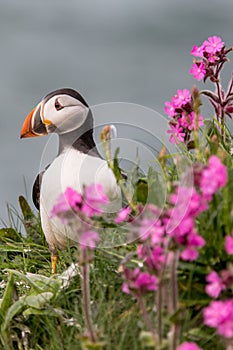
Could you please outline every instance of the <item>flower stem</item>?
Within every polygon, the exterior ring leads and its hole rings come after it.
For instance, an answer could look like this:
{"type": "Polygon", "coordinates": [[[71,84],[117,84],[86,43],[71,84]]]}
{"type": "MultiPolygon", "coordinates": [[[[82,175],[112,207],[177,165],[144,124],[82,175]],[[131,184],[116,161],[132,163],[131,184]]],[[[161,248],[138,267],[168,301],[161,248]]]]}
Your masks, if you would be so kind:
{"type": "Polygon", "coordinates": [[[233,344],[231,340],[230,342],[226,342],[226,350],[233,350],[233,344]]]}
{"type": "Polygon", "coordinates": [[[172,311],[175,312],[177,308],[178,293],[177,278],[177,269],[179,254],[179,252],[174,252],[174,254],[171,265],[171,284],[172,302],[172,311]]]}
{"type": "MultiPolygon", "coordinates": [[[[224,104],[225,100],[224,99],[221,85],[218,79],[216,83],[218,96],[219,98],[220,115],[221,125],[221,133],[222,139],[224,142],[225,138],[225,131],[224,133],[225,127],[225,117],[224,104]]],[[[219,73],[217,74],[216,72],[216,77],[219,78],[219,73]]],[[[220,73],[220,70],[219,71],[220,73]]]]}
{"type": "Polygon", "coordinates": [[[159,347],[162,343],[162,303],[163,305],[162,290],[163,286],[162,285],[162,280],[160,280],[158,287],[157,296],[156,294],[156,299],[157,309],[156,307],[157,315],[157,323],[158,335],[158,339],[159,347]]]}
{"type": "Polygon", "coordinates": [[[193,132],[194,143],[196,155],[197,159],[200,160],[201,158],[199,140],[199,133],[198,135],[199,125],[200,107],[201,105],[200,94],[198,90],[197,90],[195,86],[192,91],[193,101],[193,107],[195,118],[195,122],[194,120],[195,126],[193,132]]]}
{"type": "Polygon", "coordinates": [[[225,115],[223,107],[221,110],[221,132],[222,140],[224,143],[225,139],[225,115]]]}
{"type": "Polygon", "coordinates": [[[154,330],[154,328],[151,321],[150,316],[149,316],[145,306],[144,301],[141,294],[138,294],[137,297],[138,304],[143,316],[143,318],[148,329],[151,333],[154,339],[155,343],[155,349],[157,348],[158,340],[158,338],[154,330]]]}
{"type": "Polygon", "coordinates": [[[161,346],[163,338],[163,324],[162,313],[163,307],[164,293],[163,293],[166,286],[164,283],[165,269],[166,271],[168,260],[168,250],[165,255],[165,260],[163,265],[160,271],[159,272],[159,277],[158,290],[156,296],[156,303],[157,319],[158,339],[158,344],[161,346]]]}
{"type": "MultiPolygon", "coordinates": [[[[172,314],[173,314],[177,311],[178,295],[178,291],[177,272],[177,268],[179,256],[179,252],[177,251],[175,252],[174,253],[173,258],[171,264],[171,306],[172,314]]],[[[178,329],[179,331],[177,324],[174,323],[171,328],[171,350],[176,350],[178,335],[178,329]]]]}
{"type": "Polygon", "coordinates": [[[228,90],[226,94],[226,98],[229,97],[230,93],[231,94],[233,86],[233,74],[229,84],[228,90]]]}
{"type": "MultiPolygon", "coordinates": [[[[93,327],[91,315],[90,302],[90,268],[89,263],[85,262],[81,265],[81,271],[82,277],[81,281],[82,293],[83,311],[84,313],[85,325],[87,329],[90,339],[93,343],[96,342],[96,339],[93,327]]],[[[85,257],[83,260],[85,261],[85,257]]]]}
{"type": "Polygon", "coordinates": [[[176,350],[177,348],[178,332],[179,328],[177,324],[173,324],[171,328],[171,338],[170,349],[172,350],[176,350]]]}

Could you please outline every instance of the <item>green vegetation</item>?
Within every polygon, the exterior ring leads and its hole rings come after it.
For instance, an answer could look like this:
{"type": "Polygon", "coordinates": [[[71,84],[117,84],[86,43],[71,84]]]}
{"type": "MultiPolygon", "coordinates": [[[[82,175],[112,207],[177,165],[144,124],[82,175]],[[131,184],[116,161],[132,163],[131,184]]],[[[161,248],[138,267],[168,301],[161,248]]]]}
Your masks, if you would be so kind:
{"type": "MultiPolygon", "coordinates": [[[[95,258],[91,266],[91,306],[93,321],[98,337],[98,343],[89,345],[88,337],[85,342],[85,329],[82,308],[80,274],[78,266],[74,277],[69,279],[66,286],[63,274],[76,259],[76,251],[74,247],[60,253],[57,275],[51,275],[50,254],[41,229],[39,219],[33,213],[24,198],[20,196],[19,200],[22,213],[16,221],[19,222],[20,217],[27,233],[25,238],[16,227],[0,229],[1,271],[1,311],[0,315],[1,333],[1,349],[9,350],[14,349],[56,350],[67,349],[143,349],[149,347],[150,339],[144,322],[135,299],[121,292],[122,279],[119,267],[122,260],[129,251],[135,251],[135,244],[109,249],[96,249],[95,258]]],[[[231,232],[233,225],[233,210],[232,203],[233,183],[232,160],[224,145],[220,144],[217,148],[219,153],[228,167],[228,184],[214,196],[209,208],[198,217],[197,224],[198,231],[206,241],[205,247],[201,249],[200,258],[193,262],[180,262],[178,269],[179,305],[175,314],[168,319],[164,314],[165,329],[169,329],[172,323],[180,325],[184,339],[196,341],[205,349],[220,349],[224,349],[225,345],[213,330],[203,325],[202,308],[209,304],[210,298],[205,292],[205,276],[211,270],[219,271],[227,267],[233,260],[224,250],[224,237],[231,232]]],[[[157,319],[154,304],[154,295],[147,294],[147,309],[153,320],[157,319]]],[[[175,168],[167,166],[167,172],[174,179],[175,168]]],[[[209,149],[216,151],[213,141],[209,138],[209,149]]],[[[150,182],[152,176],[150,169],[150,182]]],[[[136,262],[131,263],[136,266],[136,262]]]]}

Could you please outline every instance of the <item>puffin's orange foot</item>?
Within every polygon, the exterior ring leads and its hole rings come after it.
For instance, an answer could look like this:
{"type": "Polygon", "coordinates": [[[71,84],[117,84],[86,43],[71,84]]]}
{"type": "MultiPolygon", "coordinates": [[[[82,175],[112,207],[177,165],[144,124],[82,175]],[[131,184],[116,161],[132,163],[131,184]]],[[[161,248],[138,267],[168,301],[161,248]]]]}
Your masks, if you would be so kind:
{"type": "Polygon", "coordinates": [[[57,273],[57,269],[58,255],[54,254],[51,254],[51,258],[52,270],[52,274],[53,274],[57,273]]]}

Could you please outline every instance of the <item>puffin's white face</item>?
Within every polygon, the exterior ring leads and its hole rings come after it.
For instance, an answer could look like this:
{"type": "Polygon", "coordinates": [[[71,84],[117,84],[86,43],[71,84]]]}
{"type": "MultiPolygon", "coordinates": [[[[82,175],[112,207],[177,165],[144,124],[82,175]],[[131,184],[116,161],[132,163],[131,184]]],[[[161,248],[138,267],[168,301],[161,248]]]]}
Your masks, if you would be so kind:
{"type": "Polygon", "coordinates": [[[89,109],[78,100],[71,96],[64,94],[60,94],[62,95],[57,95],[52,97],[44,103],[42,100],[41,107],[41,118],[43,123],[48,126],[48,133],[49,131],[49,125],[53,124],[57,129],[54,131],[60,134],[66,133],[76,129],[82,126],[86,120],[89,109]]]}
{"type": "Polygon", "coordinates": [[[60,134],[64,134],[80,128],[85,122],[88,116],[89,110],[89,108],[80,94],[74,90],[65,88],[57,90],[47,95],[28,115],[23,124],[21,131],[21,138],[40,136],[46,135],[53,132],[60,134]]]}

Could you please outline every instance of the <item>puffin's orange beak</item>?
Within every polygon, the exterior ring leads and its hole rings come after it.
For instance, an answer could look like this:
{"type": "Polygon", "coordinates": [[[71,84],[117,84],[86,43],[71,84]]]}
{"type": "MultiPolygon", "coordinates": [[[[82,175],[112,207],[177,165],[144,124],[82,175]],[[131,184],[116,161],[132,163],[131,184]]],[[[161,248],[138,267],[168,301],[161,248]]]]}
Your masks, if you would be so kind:
{"type": "Polygon", "coordinates": [[[41,106],[39,105],[33,109],[32,110],[28,115],[25,120],[22,127],[20,135],[20,138],[26,138],[40,136],[49,134],[46,128],[45,123],[42,122],[40,115],[40,110],[41,106]]]}
{"type": "Polygon", "coordinates": [[[25,138],[39,136],[33,132],[32,125],[32,117],[36,109],[35,107],[28,115],[25,120],[22,127],[20,135],[21,138],[25,138]]]}

